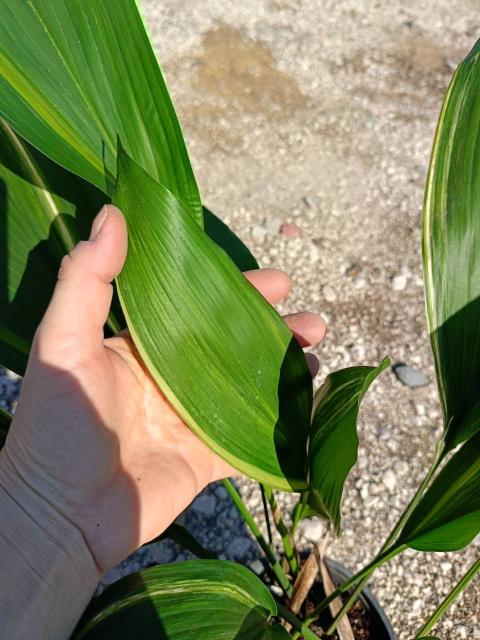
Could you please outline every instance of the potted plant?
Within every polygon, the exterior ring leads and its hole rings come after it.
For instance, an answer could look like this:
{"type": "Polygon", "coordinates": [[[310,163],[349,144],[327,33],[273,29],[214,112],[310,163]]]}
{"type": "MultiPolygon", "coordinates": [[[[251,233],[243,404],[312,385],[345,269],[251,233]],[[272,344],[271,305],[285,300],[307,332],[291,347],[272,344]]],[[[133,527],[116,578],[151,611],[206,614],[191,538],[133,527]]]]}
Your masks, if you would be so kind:
{"type": "MultiPolygon", "coordinates": [[[[302,560],[295,547],[295,529],[302,518],[320,514],[340,533],[343,485],[357,458],[356,422],[360,404],[371,383],[390,365],[387,357],[379,365],[352,367],[331,373],[313,398],[312,385],[303,352],[277,314],[245,281],[240,271],[258,266],[250,252],[216,216],[203,207],[175,112],[134,0],[123,0],[120,11],[114,0],[31,1],[0,5],[1,90],[0,95],[0,216],[8,233],[2,246],[5,278],[0,324],[0,363],[23,375],[33,335],[49,299],[60,259],[82,238],[100,204],[114,202],[125,212],[131,249],[120,277],[105,331],[114,333],[126,326],[155,381],[189,427],[233,466],[259,481],[283,545],[281,554],[265,539],[230,480],[224,485],[263,550],[267,569],[263,582],[241,565],[213,559],[179,524],[165,532],[196,552],[201,560],[150,568],[116,583],[90,605],[74,637],[149,637],[198,638],[313,638],[338,633],[342,639],[365,637],[366,630],[348,622],[345,613],[354,610],[369,618],[372,638],[395,637],[364,584],[375,569],[409,548],[420,551],[453,551],[468,545],[480,531],[480,348],[478,195],[479,191],[477,141],[480,122],[479,45],[473,49],[454,75],[440,115],[426,188],[423,241],[427,316],[444,416],[444,430],[424,479],[375,558],[353,576],[325,559],[324,545],[302,560]],[[290,525],[278,507],[273,488],[299,493],[290,525]],[[179,335],[192,337],[189,344],[179,341],[179,335]],[[282,590],[275,599],[269,586],[282,590]]],[[[427,637],[437,619],[480,569],[478,560],[414,637],[427,637]]],[[[11,416],[0,412],[1,434],[6,435],[11,416]]]]}

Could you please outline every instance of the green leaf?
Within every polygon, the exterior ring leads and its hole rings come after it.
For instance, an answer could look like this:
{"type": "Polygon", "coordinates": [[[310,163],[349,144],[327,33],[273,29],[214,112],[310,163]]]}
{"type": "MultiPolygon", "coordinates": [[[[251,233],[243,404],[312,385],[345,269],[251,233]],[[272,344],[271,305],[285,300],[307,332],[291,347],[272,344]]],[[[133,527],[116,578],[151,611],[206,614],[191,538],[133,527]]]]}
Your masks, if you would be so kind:
{"type": "Polygon", "coordinates": [[[410,517],[402,531],[397,542],[422,551],[454,551],[462,548],[471,542],[480,531],[480,432],[463,444],[451,458],[437,476],[410,517]]]}
{"type": "MultiPolygon", "coordinates": [[[[0,204],[0,356],[0,363],[20,375],[24,373],[34,333],[48,303],[55,284],[60,260],[80,239],[88,238],[91,223],[96,213],[109,199],[103,193],[53,162],[17,135],[5,121],[0,120],[0,204]]],[[[212,212],[205,212],[205,230],[230,256],[240,269],[256,268],[255,260],[243,243],[212,212]]],[[[116,331],[126,325],[118,301],[115,297],[109,321],[110,329],[116,331]]]]}
{"type": "Polygon", "coordinates": [[[105,196],[91,185],[66,171],[41,154],[17,135],[4,121],[0,120],[0,342],[0,363],[20,375],[24,373],[34,333],[50,299],[57,277],[58,267],[62,257],[83,237],[88,237],[90,224],[95,214],[105,201],[105,196]]]}
{"type": "Polygon", "coordinates": [[[480,263],[480,234],[477,229],[480,210],[480,157],[478,153],[480,128],[480,45],[478,42],[457,70],[449,87],[441,112],[432,152],[425,196],[423,236],[424,266],[428,323],[444,416],[446,451],[451,450],[480,429],[480,407],[478,393],[480,386],[480,263]]]}
{"type": "Polygon", "coordinates": [[[145,570],[121,580],[110,587],[90,605],[73,636],[74,640],[101,638],[103,640],[125,638],[140,640],[150,640],[154,638],[173,640],[186,640],[194,637],[198,640],[257,640],[290,637],[273,630],[268,625],[269,617],[276,614],[276,605],[266,586],[252,573],[240,565],[225,561],[206,560],[169,564],[145,570]]]}
{"type": "Polygon", "coordinates": [[[130,156],[152,176],[172,192],[194,216],[200,225],[203,220],[199,194],[177,118],[135,0],[122,0],[120,10],[117,0],[38,0],[22,1],[0,0],[0,114],[17,132],[54,161],[108,193],[114,184],[118,135],[130,156]]]}
{"type": "Polygon", "coordinates": [[[340,533],[341,517],[341,502],[345,481],[351,469],[357,461],[358,444],[357,421],[361,401],[372,383],[390,364],[389,358],[385,358],[378,367],[360,366],[343,369],[328,375],[324,383],[315,394],[313,419],[311,427],[309,447],[310,487],[301,499],[297,511],[293,516],[296,522],[301,518],[319,515],[331,520],[337,532],[340,533]]]}
{"type": "Polygon", "coordinates": [[[216,242],[216,244],[222,248],[241,271],[255,270],[259,268],[257,261],[246,246],[230,229],[225,223],[208,209],[203,206],[204,222],[204,227],[205,231],[210,238],[216,242]]]}
{"type": "Polygon", "coordinates": [[[293,638],[282,625],[277,624],[267,628],[268,632],[265,637],[269,640],[287,640],[293,638]]]}
{"type": "Polygon", "coordinates": [[[241,471],[273,486],[289,490],[306,488],[306,446],[311,408],[311,381],[303,352],[282,319],[241,274],[225,253],[216,246],[185,211],[183,205],[167,190],[151,178],[121,151],[119,156],[118,181],[113,200],[124,212],[129,232],[129,250],[126,263],[118,279],[118,292],[131,334],[139,352],[157,383],[185,423],[220,455],[241,471]]]}

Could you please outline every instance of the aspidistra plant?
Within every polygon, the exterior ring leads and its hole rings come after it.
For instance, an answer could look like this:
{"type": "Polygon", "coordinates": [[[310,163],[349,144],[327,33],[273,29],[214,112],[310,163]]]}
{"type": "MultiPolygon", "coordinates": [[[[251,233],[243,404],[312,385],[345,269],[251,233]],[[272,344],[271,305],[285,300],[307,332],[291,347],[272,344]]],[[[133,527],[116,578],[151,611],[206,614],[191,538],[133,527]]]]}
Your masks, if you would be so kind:
{"type": "MultiPolygon", "coordinates": [[[[360,404],[369,386],[390,363],[386,358],[376,367],[353,367],[330,374],[314,398],[304,353],[279,316],[245,280],[240,271],[258,266],[250,252],[220,220],[202,205],[177,117],[135,1],[81,0],[0,0],[0,256],[1,262],[0,363],[23,375],[33,335],[49,300],[60,259],[85,235],[96,212],[104,202],[115,202],[125,214],[129,235],[129,254],[119,277],[106,331],[114,333],[126,325],[151,374],[188,427],[237,469],[262,483],[284,545],[289,570],[285,570],[229,482],[226,486],[263,549],[273,575],[289,599],[299,563],[291,537],[300,518],[319,514],[340,531],[343,485],[357,458],[358,440],[356,425],[360,404]],[[277,507],[272,487],[301,493],[290,528],[277,507]]],[[[454,77],[443,109],[433,151],[425,204],[424,255],[428,318],[445,418],[445,431],[432,466],[420,488],[375,559],[316,608],[319,614],[337,594],[361,585],[376,567],[408,547],[425,551],[458,549],[468,544],[480,530],[480,405],[475,394],[480,376],[477,248],[480,242],[475,226],[479,188],[476,134],[479,125],[478,54],[475,48],[454,77]],[[461,443],[445,467],[438,473],[439,464],[461,443]]],[[[273,618],[283,615],[304,638],[316,637],[305,623],[273,600],[266,587],[239,565],[208,560],[188,563],[179,568],[158,567],[118,584],[90,608],[76,634],[89,639],[107,633],[125,634],[162,628],[167,638],[185,639],[207,598],[211,607],[201,626],[200,638],[285,638],[290,636],[273,618]]],[[[10,417],[1,412],[0,437],[4,437],[10,417]]],[[[349,598],[328,633],[353,602],[349,598]]]]}

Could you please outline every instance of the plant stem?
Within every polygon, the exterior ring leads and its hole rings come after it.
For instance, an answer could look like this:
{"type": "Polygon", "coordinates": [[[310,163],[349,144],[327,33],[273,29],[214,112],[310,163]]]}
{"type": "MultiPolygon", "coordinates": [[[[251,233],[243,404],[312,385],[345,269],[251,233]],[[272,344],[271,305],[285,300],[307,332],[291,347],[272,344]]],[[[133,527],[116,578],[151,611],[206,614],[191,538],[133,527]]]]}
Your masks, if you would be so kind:
{"type": "Polygon", "coordinates": [[[262,502],[267,529],[267,533],[270,546],[273,546],[273,540],[271,528],[270,519],[265,492],[264,486],[259,482],[259,486],[261,494],[262,502]]]}
{"type": "MultiPolygon", "coordinates": [[[[382,553],[393,544],[412,513],[422,498],[424,493],[443,458],[444,450],[444,444],[441,440],[436,447],[434,460],[424,479],[387,538],[381,548],[378,554],[382,553]]],[[[351,595],[346,601],[334,619],[331,625],[327,631],[327,635],[332,635],[336,628],[340,620],[351,608],[357,600],[362,590],[373,573],[374,569],[372,572],[366,575],[357,586],[351,595]]]]}
{"type": "Polygon", "coordinates": [[[270,505],[275,526],[282,539],[285,555],[293,577],[298,576],[299,568],[297,557],[294,540],[290,532],[283,519],[281,510],[277,502],[272,489],[268,485],[263,485],[263,489],[270,505]]]}
{"type": "Polygon", "coordinates": [[[235,505],[265,554],[269,562],[272,571],[279,584],[287,597],[291,597],[293,588],[287,576],[283,570],[276,555],[264,537],[259,528],[242,499],[239,493],[229,479],[224,479],[222,483],[232,499],[235,505]]]}
{"type": "Polygon", "coordinates": [[[297,638],[300,634],[307,640],[318,640],[318,636],[290,611],[288,609],[277,603],[277,607],[278,615],[291,624],[293,628],[297,631],[298,635],[297,638]]]}
{"type": "Polygon", "coordinates": [[[306,493],[303,493],[300,498],[296,506],[293,511],[292,518],[292,524],[290,528],[290,532],[293,537],[296,530],[298,523],[301,519],[300,514],[301,516],[301,504],[303,507],[304,501],[306,498],[306,493]]]}
{"type": "Polygon", "coordinates": [[[432,628],[440,618],[460,594],[470,583],[480,571],[480,557],[469,569],[466,573],[433,613],[424,625],[418,630],[414,640],[422,637],[429,633],[432,628]]]}
{"type": "Polygon", "coordinates": [[[306,626],[310,625],[331,602],[340,595],[353,587],[363,578],[371,573],[374,569],[388,561],[406,549],[408,545],[401,545],[397,547],[391,547],[380,554],[371,562],[342,584],[333,592],[321,602],[317,605],[305,621],[306,626]]]}

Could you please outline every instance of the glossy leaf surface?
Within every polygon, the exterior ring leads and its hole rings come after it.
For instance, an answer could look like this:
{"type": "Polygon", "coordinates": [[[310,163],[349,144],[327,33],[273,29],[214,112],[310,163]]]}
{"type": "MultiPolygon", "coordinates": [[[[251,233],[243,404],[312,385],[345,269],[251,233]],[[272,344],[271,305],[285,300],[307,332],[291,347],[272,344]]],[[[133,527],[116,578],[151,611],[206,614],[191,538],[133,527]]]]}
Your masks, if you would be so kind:
{"type": "Polygon", "coordinates": [[[460,549],[470,543],[480,531],[480,433],[477,433],[454,454],[437,476],[408,520],[399,537],[398,544],[406,544],[412,548],[423,551],[451,551],[460,549]]]}
{"type": "Polygon", "coordinates": [[[306,444],[311,408],[311,381],[303,352],[282,319],[246,280],[225,253],[216,246],[190,216],[186,216],[183,205],[161,185],[157,183],[122,152],[119,158],[118,181],[113,200],[125,213],[129,234],[129,250],[124,268],[117,280],[119,294],[132,338],[155,380],[186,424],[220,455],[244,473],[278,488],[303,489],[306,485],[306,444]]]}
{"type": "Polygon", "coordinates": [[[457,70],[449,87],[440,116],[432,153],[425,197],[423,239],[427,316],[445,422],[445,440],[449,451],[480,429],[480,406],[479,402],[480,374],[480,168],[479,142],[480,128],[480,47],[478,43],[457,70]]]}
{"type": "Polygon", "coordinates": [[[276,614],[276,605],[267,588],[253,573],[241,566],[229,561],[192,561],[163,565],[142,571],[119,581],[106,590],[87,610],[74,635],[75,640],[100,638],[104,640],[122,638],[184,640],[194,637],[198,640],[255,640],[284,638],[268,624],[269,617],[276,614]]]}
{"type": "Polygon", "coordinates": [[[108,193],[114,184],[118,135],[126,151],[153,177],[164,184],[194,216],[200,225],[203,220],[199,195],[178,121],[136,3],[132,0],[122,0],[121,8],[116,0],[68,0],[0,0],[0,113],[17,132],[54,161],[108,193]]]}
{"type": "Polygon", "coordinates": [[[319,515],[332,521],[338,534],[341,522],[341,502],[345,481],[351,469],[356,462],[358,449],[357,420],[361,402],[369,387],[382,371],[389,366],[389,359],[385,358],[378,367],[359,366],[343,369],[330,374],[315,395],[314,410],[309,443],[310,487],[302,499],[295,519],[319,515]]]}

